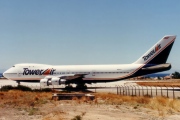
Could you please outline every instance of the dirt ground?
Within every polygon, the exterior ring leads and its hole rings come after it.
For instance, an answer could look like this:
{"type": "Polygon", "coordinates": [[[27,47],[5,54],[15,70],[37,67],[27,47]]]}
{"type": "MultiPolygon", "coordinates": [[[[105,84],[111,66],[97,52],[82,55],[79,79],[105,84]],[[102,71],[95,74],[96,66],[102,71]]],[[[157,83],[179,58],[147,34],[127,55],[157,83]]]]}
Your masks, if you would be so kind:
{"type": "MultiPolygon", "coordinates": [[[[92,101],[76,100],[78,99],[72,100],[56,100],[58,101],[51,100],[52,93],[39,93],[31,92],[11,91],[7,92],[0,92],[0,120],[180,120],[180,107],[179,109],[180,104],[179,100],[175,100],[174,105],[172,101],[169,108],[166,105],[167,101],[164,101],[164,99],[160,99],[164,104],[160,106],[156,105],[158,109],[151,109],[154,107],[147,107],[146,105],[142,105],[143,101],[138,102],[140,103],[127,102],[123,102],[129,99],[122,101],[116,101],[120,99],[116,95],[106,94],[99,99],[98,98],[92,101]],[[106,98],[107,95],[111,96],[106,98]],[[109,98],[115,98],[111,100],[109,98]]],[[[155,104],[151,104],[151,100],[147,102],[155,107],[155,104]]]]}
{"type": "Polygon", "coordinates": [[[79,117],[83,120],[179,120],[180,118],[180,112],[170,111],[167,113],[163,112],[163,110],[158,111],[142,107],[143,106],[134,106],[129,104],[113,105],[99,104],[83,102],[83,103],[77,100],[63,100],[59,101],[52,101],[42,105],[41,107],[31,107],[27,109],[12,107],[13,106],[8,106],[0,107],[0,120],[81,120],[79,119],[74,119],[79,117]]]}

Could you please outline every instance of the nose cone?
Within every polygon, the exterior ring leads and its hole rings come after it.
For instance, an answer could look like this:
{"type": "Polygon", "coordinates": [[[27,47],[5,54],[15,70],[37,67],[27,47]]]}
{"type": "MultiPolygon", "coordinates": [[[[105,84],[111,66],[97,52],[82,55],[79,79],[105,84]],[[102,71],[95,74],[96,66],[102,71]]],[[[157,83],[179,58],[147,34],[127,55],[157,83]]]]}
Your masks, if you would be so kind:
{"type": "Polygon", "coordinates": [[[16,69],[13,67],[9,69],[4,72],[3,75],[4,77],[10,80],[14,80],[14,78],[18,77],[17,74],[16,69]]]}
{"type": "Polygon", "coordinates": [[[10,73],[12,73],[12,69],[11,68],[7,70],[3,73],[3,76],[8,79],[10,79],[13,74],[10,73]]]}
{"type": "Polygon", "coordinates": [[[8,77],[6,70],[3,74],[3,77],[8,78],[8,77]]]}

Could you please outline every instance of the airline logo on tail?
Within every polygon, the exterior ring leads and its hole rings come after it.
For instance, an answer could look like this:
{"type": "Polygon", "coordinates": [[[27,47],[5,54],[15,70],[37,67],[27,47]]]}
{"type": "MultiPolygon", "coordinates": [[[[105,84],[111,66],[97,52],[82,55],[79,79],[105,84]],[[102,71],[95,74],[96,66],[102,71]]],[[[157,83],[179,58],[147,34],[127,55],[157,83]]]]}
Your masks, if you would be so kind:
{"type": "Polygon", "coordinates": [[[158,51],[161,49],[161,44],[160,44],[156,45],[156,46],[151,52],[150,51],[148,55],[144,56],[143,57],[144,61],[148,60],[151,56],[152,56],[158,51]]]}
{"type": "Polygon", "coordinates": [[[31,70],[33,69],[24,68],[23,75],[53,75],[55,70],[56,69],[51,68],[53,69],[45,69],[47,70],[39,69],[35,69],[31,70]]]}

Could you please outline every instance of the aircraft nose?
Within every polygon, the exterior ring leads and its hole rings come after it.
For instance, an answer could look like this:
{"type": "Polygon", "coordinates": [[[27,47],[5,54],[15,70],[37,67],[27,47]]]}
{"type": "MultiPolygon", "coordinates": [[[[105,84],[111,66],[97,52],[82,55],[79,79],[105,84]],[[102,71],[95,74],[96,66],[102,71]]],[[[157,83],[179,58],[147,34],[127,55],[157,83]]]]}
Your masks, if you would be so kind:
{"type": "Polygon", "coordinates": [[[7,70],[3,73],[3,77],[7,78],[7,80],[10,76],[9,75],[9,70],[7,70]]]}
{"type": "Polygon", "coordinates": [[[7,75],[6,70],[3,74],[3,77],[7,78],[7,75]]]}

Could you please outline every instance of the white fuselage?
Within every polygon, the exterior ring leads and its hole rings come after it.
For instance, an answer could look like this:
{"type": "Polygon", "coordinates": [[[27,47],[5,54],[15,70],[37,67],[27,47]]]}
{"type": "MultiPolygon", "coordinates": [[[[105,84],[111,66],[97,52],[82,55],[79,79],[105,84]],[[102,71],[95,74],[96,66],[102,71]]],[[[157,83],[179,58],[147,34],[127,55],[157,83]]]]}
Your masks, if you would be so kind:
{"type": "Polygon", "coordinates": [[[68,75],[80,74],[84,74],[84,76],[83,80],[109,80],[120,79],[124,77],[132,74],[141,66],[143,66],[143,64],[125,64],[119,65],[121,64],[113,65],[66,65],[58,66],[52,65],[34,64],[17,64],[11,68],[4,73],[3,75],[7,78],[11,80],[17,80],[15,81],[22,80],[39,80],[44,78],[48,76],[53,76],[53,77],[57,76],[68,75]],[[52,71],[46,74],[42,74],[43,71],[49,69],[52,71]]]}

